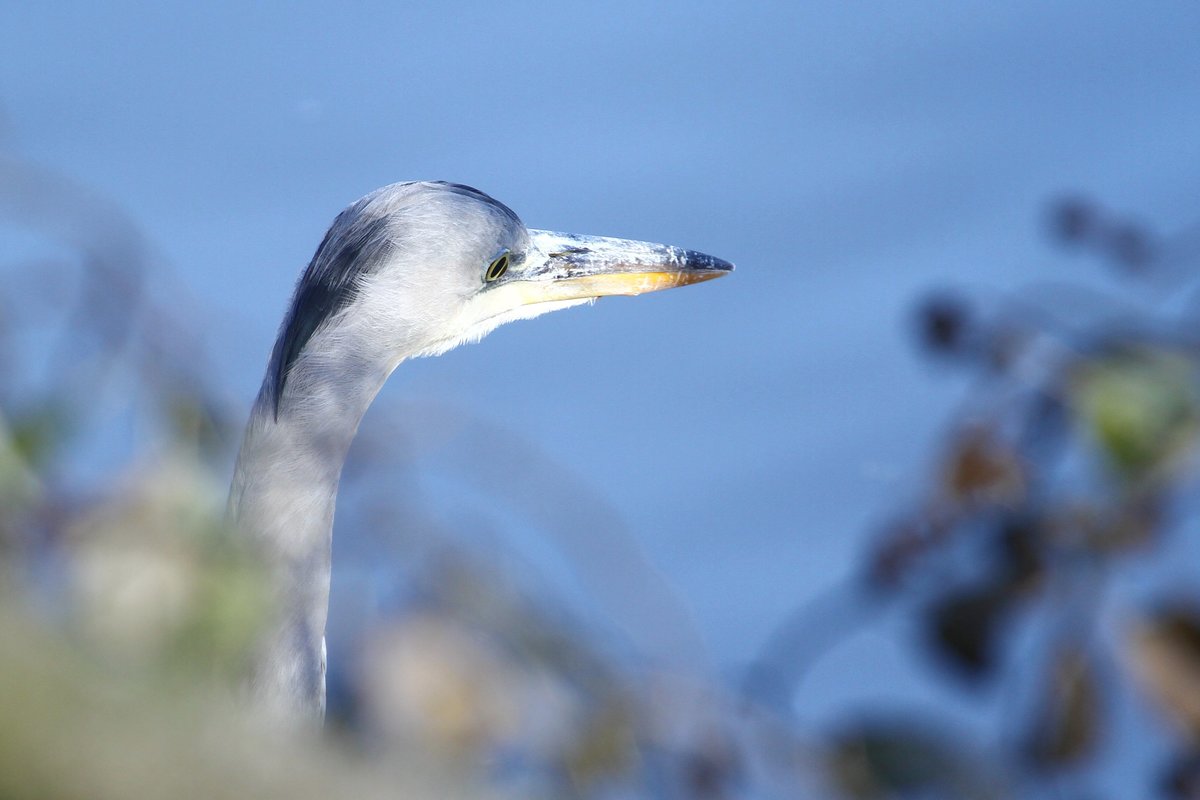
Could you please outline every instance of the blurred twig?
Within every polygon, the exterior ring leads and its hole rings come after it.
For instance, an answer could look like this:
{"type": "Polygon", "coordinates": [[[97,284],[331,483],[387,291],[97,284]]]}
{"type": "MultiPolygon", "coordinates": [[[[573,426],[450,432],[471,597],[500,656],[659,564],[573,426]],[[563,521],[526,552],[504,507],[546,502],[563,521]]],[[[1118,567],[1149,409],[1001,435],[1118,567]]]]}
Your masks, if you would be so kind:
{"type": "Polygon", "coordinates": [[[959,414],[948,422],[942,450],[921,499],[882,528],[857,582],[802,609],[777,630],[751,676],[775,675],[774,693],[766,696],[787,716],[800,674],[858,628],[847,623],[872,624],[893,608],[912,617],[923,634],[920,645],[945,670],[931,678],[976,688],[994,685],[999,677],[1035,703],[1006,703],[1000,725],[1016,734],[993,737],[987,760],[1008,773],[981,784],[951,786],[969,759],[955,744],[928,735],[924,720],[897,718],[881,728],[874,722],[852,734],[825,731],[822,738],[836,743],[828,766],[844,794],[851,797],[909,796],[909,792],[948,791],[950,796],[976,796],[1006,782],[1057,796],[1063,778],[1090,764],[1122,734],[1110,724],[1114,682],[1131,678],[1116,665],[1131,660],[1141,681],[1184,727],[1164,780],[1173,796],[1194,796],[1197,745],[1187,708],[1200,702],[1192,629],[1200,630],[1194,611],[1140,612],[1107,590],[1114,576],[1137,565],[1135,558],[1151,551],[1169,560],[1171,531],[1192,534],[1200,509],[1190,498],[1200,468],[1200,345],[1190,313],[1179,316],[1177,298],[1200,286],[1200,225],[1164,237],[1074,196],[1052,206],[1048,227],[1058,244],[1099,257],[1131,280],[1154,285],[1140,301],[1070,284],[1032,288],[983,315],[959,294],[937,293],[919,309],[918,340],[932,356],[973,372],[977,380],[959,414]],[[1115,603],[1137,622],[1129,656],[1114,652],[1101,631],[1115,603]],[[1038,658],[1010,659],[1016,636],[1040,630],[1038,658]],[[913,761],[927,764],[927,772],[914,772],[913,761]]]}

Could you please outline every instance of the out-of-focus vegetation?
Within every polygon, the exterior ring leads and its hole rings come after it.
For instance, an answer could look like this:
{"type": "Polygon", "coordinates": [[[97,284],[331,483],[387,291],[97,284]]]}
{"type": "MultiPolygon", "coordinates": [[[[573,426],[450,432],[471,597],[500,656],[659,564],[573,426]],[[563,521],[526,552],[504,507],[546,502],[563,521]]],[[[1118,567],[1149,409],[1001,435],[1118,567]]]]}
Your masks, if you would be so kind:
{"type": "MultiPolygon", "coordinates": [[[[1164,237],[1076,197],[1055,203],[1048,214],[1050,237],[1064,249],[1114,267],[1120,281],[1108,290],[1053,284],[1035,286],[990,304],[941,291],[918,308],[917,337],[930,358],[971,374],[973,383],[961,410],[949,421],[919,501],[884,525],[840,607],[841,619],[855,622],[822,642],[823,654],[848,633],[897,613],[906,617],[933,669],[928,679],[993,709],[981,735],[930,712],[872,709],[838,732],[817,732],[828,748],[833,785],[846,797],[1120,797],[1140,771],[1145,796],[1200,797],[1200,755],[1196,737],[1200,691],[1200,580],[1196,490],[1200,403],[1200,319],[1195,306],[1200,249],[1195,230],[1164,237]],[[1107,785],[1118,774],[1122,789],[1107,785]]],[[[781,631],[752,676],[752,690],[783,681],[786,692],[800,680],[796,660],[820,658],[804,648],[821,630],[803,615],[781,631]]]]}
{"type": "MultiPolygon", "coordinates": [[[[1079,200],[1062,201],[1049,216],[1056,242],[1119,268],[1140,299],[1064,287],[1036,288],[990,305],[940,293],[919,308],[917,337],[931,358],[972,374],[973,388],[947,429],[916,502],[882,526],[856,580],[839,596],[784,623],[740,689],[620,655],[563,609],[548,608],[486,558],[443,543],[412,557],[403,599],[356,635],[355,657],[331,687],[331,715],[324,731],[288,731],[246,713],[237,680],[267,608],[254,561],[223,523],[224,491],[242,417],[209,382],[204,349],[181,302],[158,301],[154,289],[171,275],[133,224],[92,192],[16,159],[0,156],[0,222],[38,239],[40,256],[4,258],[0,314],[0,667],[0,797],[347,796],[461,797],[494,795],[715,798],[738,796],[942,797],[1109,796],[1100,777],[1138,730],[1154,730],[1166,749],[1146,776],[1147,791],[1170,797],[1200,797],[1200,600],[1194,563],[1200,506],[1194,499],[1200,419],[1200,348],[1192,278],[1199,261],[1193,235],[1161,237],[1079,200]],[[929,681],[1002,708],[993,730],[965,729],[931,711],[848,707],[835,726],[805,724],[791,705],[805,670],[856,630],[897,616],[910,621],[914,647],[930,655],[929,681]]],[[[392,479],[379,487],[351,463],[345,481],[365,510],[353,535],[389,541],[393,531],[429,525],[392,479]]]]}

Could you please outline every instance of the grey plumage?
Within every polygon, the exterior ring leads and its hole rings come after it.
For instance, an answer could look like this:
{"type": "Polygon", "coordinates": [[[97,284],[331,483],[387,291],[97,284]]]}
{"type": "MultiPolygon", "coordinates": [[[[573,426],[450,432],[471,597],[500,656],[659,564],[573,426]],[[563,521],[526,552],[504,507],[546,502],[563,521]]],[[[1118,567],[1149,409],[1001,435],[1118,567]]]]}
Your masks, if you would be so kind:
{"type": "Polygon", "coordinates": [[[521,221],[512,210],[477,189],[460,184],[437,181],[433,182],[404,182],[383,187],[361,198],[339,214],[321,242],[307,268],[298,281],[290,307],[282,325],[271,359],[269,388],[276,418],[279,412],[279,399],[286,384],[288,372],[312,334],[351,303],[363,276],[375,271],[390,255],[395,241],[403,238],[403,217],[393,213],[390,201],[400,194],[436,186],[441,191],[474,199],[488,205],[515,224],[521,221]]]}
{"type": "Polygon", "coordinates": [[[246,430],[230,491],[229,512],[236,525],[255,542],[264,560],[278,612],[264,640],[250,680],[251,691],[265,702],[286,711],[321,712],[324,702],[324,633],[327,614],[334,505],[343,461],[363,415],[392,370],[406,358],[443,353],[461,343],[479,339],[500,324],[616,294],[637,294],[706,280],[727,273],[733,265],[702,253],[649,243],[529,230],[509,208],[471,187],[446,182],[410,182],[384,187],[355,202],[336,218],[297,285],[246,430]],[[500,257],[506,269],[488,269],[500,257]]]}

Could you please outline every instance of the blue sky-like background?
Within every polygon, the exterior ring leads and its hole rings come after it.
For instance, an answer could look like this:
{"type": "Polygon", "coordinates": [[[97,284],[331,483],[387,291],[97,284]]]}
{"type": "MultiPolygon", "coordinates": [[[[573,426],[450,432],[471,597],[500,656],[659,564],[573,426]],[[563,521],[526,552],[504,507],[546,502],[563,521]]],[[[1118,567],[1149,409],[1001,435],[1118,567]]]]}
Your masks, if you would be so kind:
{"type": "MultiPolygon", "coordinates": [[[[1066,190],[1089,193],[1167,229],[1193,220],[1200,125],[1200,12],[1192,3],[1026,2],[573,4],[57,3],[9,4],[0,27],[0,107],[6,148],[108,195],[135,220],[186,290],[177,300],[186,316],[201,321],[220,383],[248,409],[291,288],[333,216],[350,201],[385,182],[430,178],[467,182],[506,202],[532,227],[662,241],[708,252],[738,263],[733,277],[685,290],[599,304],[500,329],[479,345],[401,367],[381,400],[400,409],[447,409],[519,439],[604,500],[693,624],[718,672],[748,660],[785,613],[849,573],[876,523],[917,489],[941,420],[961,393],[915,353],[908,326],[915,297],[947,284],[984,297],[1034,280],[1086,278],[1093,265],[1062,258],[1047,247],[1038,220],[1046,201],[1066,190]]],[[[845,664],[904,657],[900,644],[870,639],[850,644],[812,677],[809,701],[819,704],[845,664]]],[[[433,467],[425,500],[449,521],[468,504],[433,467]]],[[[562,545],[551,533],[517,537],[534,561],[562,545]]],[[[361,433],[379,445],[386,430],[373,410],[361,433]]]]}

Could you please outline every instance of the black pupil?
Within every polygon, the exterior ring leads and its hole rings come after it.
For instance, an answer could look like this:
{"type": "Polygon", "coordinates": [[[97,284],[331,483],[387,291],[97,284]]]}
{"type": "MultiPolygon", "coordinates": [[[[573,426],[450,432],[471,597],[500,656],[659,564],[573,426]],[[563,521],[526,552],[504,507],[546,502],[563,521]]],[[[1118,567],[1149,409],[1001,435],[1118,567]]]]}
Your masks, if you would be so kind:
{"type": "Polygon", "coordinates": [[[489,267],[487,274],[487,278],[489,281],[498,279],[507,270],[509,258],[506,254],[492,261],[489,267]]]}

